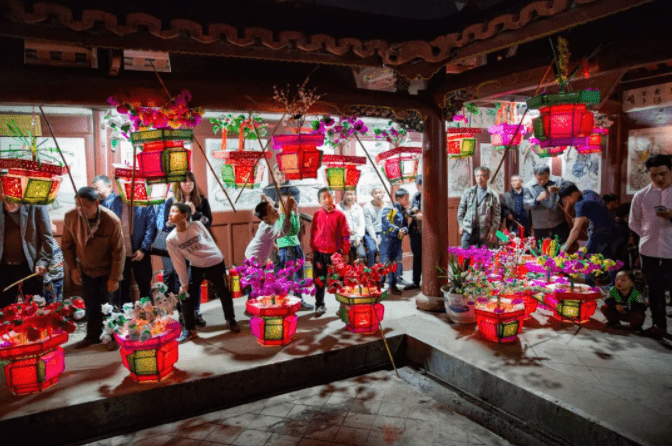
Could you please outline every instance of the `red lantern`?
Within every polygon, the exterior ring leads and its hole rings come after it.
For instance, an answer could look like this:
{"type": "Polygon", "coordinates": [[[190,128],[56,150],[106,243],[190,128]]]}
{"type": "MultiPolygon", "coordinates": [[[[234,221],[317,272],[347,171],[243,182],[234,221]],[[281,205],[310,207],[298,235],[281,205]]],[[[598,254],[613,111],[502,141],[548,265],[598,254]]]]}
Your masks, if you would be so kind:
{"type": "Polygon", "coordinates": [[[414,182],[417,176],[419,157],[422,151],[421,147],[397,147],[381,153],[376,156],[376,162],[384,161],[383,171],[391,184],[400,184],[414,182]]]}
{"type": "Polygon", "coordinates": [[[150,206],[164,203],[169,191],[169,185],[166,183],[148,183],[147,178],[136,168],[135,177],[133,180],[133,170],[126,168],[115,168],[115,178],[120,194],[122,201],[127,204],[131,204],[131,194],[133,197],[133,204],[136,206],[150,206]],[[132,194],[131,190],[134,182],[134,188],[135,192],[132,194]]]}
{"type": "Polygon", "coordinates": [[[592,133],[588,136],[586,145],[576,147],[577,151],[581,154],[601,153],[606,148],[608,136],[608,129],[604,128],[594,128],[592,133]]]}
{"type": "Polygon", "coordinates": [[[270,159],[272,153],[257,151],[243,151],[240,147],[237,151],[217,151],[213,152],[213,157],[226,160],[220,173],[222,180],[226,186],[236,188],[258,188],[263,180],[264,168],[260,160],[263,157],[270,159]]]}
{"type": "Polygon", "coordinates": [[[540,109],[540,117],[533,120],[534,133],[541,147],[573,146],[586,145],[586,140],[593,129],[594,118],[592,113],[586,110],[586,103],[599,103],[600,99],[599,91],[586,90],[577,92],[550,94],[535,96],[527,101],[528,109],[540,109]]]}
{"type": "Polygon", "coordinates": [[[526,131],[525,127],[521,125],[504,123],[497,125],[491,126],[487,129],[491,136],[491,141],[494,150],[504,150],[508,147],[514,150],[518,148],[526,131]]]}
{"type": "Polygon", "coordinates": [[[346,329],[354,333],[369,334],[374,333],[379,329],[380,321],[382,321],[384,316],[384,306],[379,302],[387,296],[386,292],[380,292],[375,294],[362,296],[343,294],[337,292],[335,295],[336,299],[341,305],[338,313],[340,318],[346,325],[346,329]]]}
{"type": "Polygon", "coordinates": [[[185,129],[174,130],[164,129],[157,129],[131,133],[131,140],[133,145],[143,147],[142,152],[137,155],[138,167],[141,174],[146,177],[148,182],[152,183],[167,182],[177,182],[184,181],[190,168],[191,151],[184,148],[184,143],[193,141],[193,130],[185,129]]]}
{"type": "Polygon", "coordinates": [[[130,372],[133,379],[138,382],[154,382],[159,381],[169,375],[174,369],[174,365],[179,358],[177,338],[181,332],[181,324],[173,320],[168,323],[164,332],[146,341],[131,341],[114,334],[115,338],[120,346],[120,351],[123,364],[130,372]]]}
{"type": "Polygon", "coordinates": [[[509,304],[503,304],[504,308],[497,310],[491,305],[495,302],[491,302],[485,305],[476,303],[474,311],[479,332],[488,340],[500,343],[514,342],[522,330],[523,324],[525,317],[525,309],[518,306],[512,306],[509,304]]]}
{"type": "Polygon", "coordinates": [[[574,291],[569,290],[563,286],[553,285],[554,292],[545,295],[544,303],[553,310],[553,317],[558,320],[565,322],[574,322],[581,323],[588,322],[590,318],[595,312],[597,305],[597,301],[601,296],[599,291],[591,291],[589,286],[578,284],[574,284],[574,291]]]}
{"type": "Polygon", "coordinates": [[[317,178],[317,172],[321,165],[323,152],[316,147],[323,145],[324,141],[324,135],[319,133],[307,134],[303,133],[291,135],[279,135],[273,136],[273,147],[275,151],[282,150],[277,156],[279,169],[283,172],[287,180],[297,180],[311,178],[317,178]]]}
{"type": "Polygon", "coordinates": [[[62,332],[39,341],[2,348],[0,348],[0,364],[5,361],[4,372],[6,382],[10,390],[16,395],[22,395],[40,392],[58,382],[60,375],[64,369],[64,352],[60,344],[68,341],[68,333],[62,332]]]}
{"type": "Polygon", "coordinates": [[[449,158],[464,158],[473,156],[475,152],[476,142],[475,134],[479,134],[483,131],[478,128],[447,128],[447,151],[449,158]]]}
{"type": "Polygon", "coordinates": [[[62,179],[61,175],[68,173],[66,167],[20,159],[0,159],[0,169],[8,169],[8,171],[0,173],[1,185],[5,198],[8,202],[20,204],[45,205],[52,203],[56,198],[62,179]]]}
{"type": "Polygon", "coordinates": [[[301,305],[301,300],[296,297],[274,297],[268,296],[250,300],[246,302],[246,310],[253,315],[250,321],[250,328],[252,333],[257,339],[260,345],[265,346],[279,346],[288,344],[291,340],[296,330],[298,318],[295,314],[299,309],[301,305]]]}
{"type": "Polygon", "coordinates": [[[362,157],[342,155],[323,155],[322,161],[326,164],[325,176],[328,185],[331,190],[355,190],[360,178],[361,172],[356,166],[366,164],[366,158],[362,157]]]}

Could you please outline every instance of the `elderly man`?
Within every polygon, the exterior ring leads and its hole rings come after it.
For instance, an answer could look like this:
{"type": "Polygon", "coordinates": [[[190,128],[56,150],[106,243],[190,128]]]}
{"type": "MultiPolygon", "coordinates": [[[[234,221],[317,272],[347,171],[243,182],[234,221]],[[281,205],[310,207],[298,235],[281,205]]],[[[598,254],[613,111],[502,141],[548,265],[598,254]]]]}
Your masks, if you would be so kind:
{"type": "Polygon", "coordinates": [[[500,204],[498,194],[486,184],[490,177],[490,169],[483,166],[475,168],[474,173],[477,185],[469,188],[462,194],[458,209],[458,215],[459,233],[461,237],[461,246],[466,249],[472,246],[480,246],[491,244],[495,241],[495,235],[500,225],[501,215],[500,204]]]}
{"type": "Polygon", "coordinates": [[[557,235],[560,243],[564,243],[567,239],[570,230],[564,212],[560,206],[558,193],[563,184],[562,178],[551,178],[550,173],[550,168],[547,166],[539,166],[534,169],[534,179],[525,187],[524,204],[525,209],[531,210],[532,223],[536,239],[553,238],[557,235]]]}
{"type": "Polygon", "coordinates": [[[672,290],[672,158],[667,155],[653,155],[646,160],[646,166],[652,183],[636,193],[632,202],[629,221],[630,228],[640,236],[639,247],[642,271],[646,279],[649,292],[650,307],[652,312],[653,326],[645,332],[654,337],[660,337],[666,334],[667,326],[665,307],[665,286],[672,290]]]}
{"type": "Polygon", "coordinates": [[[45,274],[53,256],[53,248],[54,242],[49,215],[45,206],[15,204],[7,201],[3,195],[3,209],[0,213],[0,273],[0,309],[5,307],[15,302],[18,289],[15,287],[5,292],[1,291],[11,284],[22,278],[35,273],[41,277],[33,277],[20,284],[23,295],[42,295],[42,278],[45,274]]]}
{"type": "MultiPolygon", "coordinates": [[[[63,258],[70,269],[72,281],[77,285],[81,285],[86,307],[87,323],[87,336],[74,347],[84,348],[101,342],[103,323],[102,305],[109,302],[114,292],[118,290],[120,282],[123,278],[124,261],[126,253],[119,219],[113,212],[99,205],[99,195],[94,187],[82,187],[77,192],[77,207],[65,214],[62,241],[63,258]]],[[[115,343],[107,343],[108,350],[117,347],[115,343]]]]}
{"type": "Polygon", "coordinates": [[[503,194],[501,202],[502,212],[502,227],[506,227],[511,233],[519,234],[522,228],[524,236],[529,236],[531,229],[531,217],[529,209],[524,209],[524,189],[522,183],[522,178],[517,175],[511,176],[511,190],[503,194]]]}

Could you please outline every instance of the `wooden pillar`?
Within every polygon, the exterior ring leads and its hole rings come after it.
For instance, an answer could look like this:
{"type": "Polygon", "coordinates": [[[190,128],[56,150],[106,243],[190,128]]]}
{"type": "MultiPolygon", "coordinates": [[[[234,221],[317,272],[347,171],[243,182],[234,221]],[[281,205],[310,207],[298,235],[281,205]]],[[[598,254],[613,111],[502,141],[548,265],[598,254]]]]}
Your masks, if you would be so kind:
{"type": "Polygon", "coordinates": [[[423,143],[423,185],[422,204],[423,216],[422,235],[423,239],[422,248],[423,267],[422,274],[422,294],[416,301],[418,308],[431,311],[444,311],[441,288],[446,279],[438,279],[439,273],[435,265],[446,265],[447,260],[448,232],[447,224],[448,216],[448,186],[445,124],[440,111],[436,111],[428,114],[425,124],[425,133],[423,143]]]}

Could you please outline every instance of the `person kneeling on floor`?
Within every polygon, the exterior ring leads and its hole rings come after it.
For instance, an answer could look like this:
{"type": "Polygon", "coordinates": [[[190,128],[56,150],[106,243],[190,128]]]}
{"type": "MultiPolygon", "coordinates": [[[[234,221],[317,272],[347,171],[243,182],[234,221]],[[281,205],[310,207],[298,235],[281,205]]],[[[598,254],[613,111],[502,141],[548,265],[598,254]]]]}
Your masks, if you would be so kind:
{"type": "MultiPolygon", "coordinates": [[[[169,221],[176,226],[166,239],[167,250],[180,280],[180,293],[187,292],[191,296],[199,296],[198,289],[205,278],[213,284],[216,293],[221,301],[228,328],[235,333],[240,332],[240,327],[235,319],[232,297],[225,280],[226,268],[223,255],[205,226],[199,221],[190,221],[191,209],[186,203],[176,203],[170,208],[169,221]],[[191,280],[189,280],[186,264],[187,260],[191,266],[191,280]]],[[[185,322],[185,326],[178,342],[184,342],[196,336],[196,326],[193,308],[194,298],[187,297],[182,303],[182,309],[185,322]]]]}
{"type": "Polygon", "coordinates": [[[625,321],[630,323],[630,327],[633,331],[637,332],[641,331],[645,316],[646,305],[644,299],[635,287],[635,278],[633,273],[629,271],[620,271],[616,276],[615,281],[615,285],[610,288],[609,295],[601,309],[601,310],[607,320],[606,326],[611,327],[619,326],[621,321],[625,321]]]}

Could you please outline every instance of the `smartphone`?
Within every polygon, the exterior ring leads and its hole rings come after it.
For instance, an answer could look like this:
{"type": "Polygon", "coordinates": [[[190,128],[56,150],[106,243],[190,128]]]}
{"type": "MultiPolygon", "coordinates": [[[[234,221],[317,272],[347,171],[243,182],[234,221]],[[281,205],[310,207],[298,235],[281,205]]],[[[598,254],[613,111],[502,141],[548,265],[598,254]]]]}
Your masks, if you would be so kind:
{"type": "Polygon", "coordinates": [[[668,209],[664,206],[657,206],[653,209],[658,212],[666,212],[667,210],[668,209]]]}

